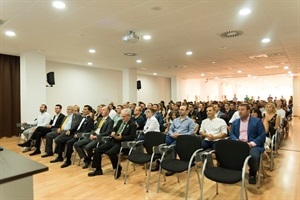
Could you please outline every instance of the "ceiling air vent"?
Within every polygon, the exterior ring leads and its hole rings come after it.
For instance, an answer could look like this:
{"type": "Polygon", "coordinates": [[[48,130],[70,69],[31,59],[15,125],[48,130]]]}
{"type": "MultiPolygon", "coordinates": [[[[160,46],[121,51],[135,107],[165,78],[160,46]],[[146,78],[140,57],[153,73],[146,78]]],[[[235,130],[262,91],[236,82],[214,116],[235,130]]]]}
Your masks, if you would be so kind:
{"type": "Polygon", "coordinates": [[[129,53],[123,53],[124,56],[136,56],[137,54],[138,53],[133,53],[129,52],[131,53],[127,52],[129,53]]]}
{"type": "Polygon", "coordinates": [[[221,37],[224,38],[232,38],[237,37],[243,34],[243,31],[237,30],[230,30],[232,31],[227,31],[220,34],[221,37]]]}

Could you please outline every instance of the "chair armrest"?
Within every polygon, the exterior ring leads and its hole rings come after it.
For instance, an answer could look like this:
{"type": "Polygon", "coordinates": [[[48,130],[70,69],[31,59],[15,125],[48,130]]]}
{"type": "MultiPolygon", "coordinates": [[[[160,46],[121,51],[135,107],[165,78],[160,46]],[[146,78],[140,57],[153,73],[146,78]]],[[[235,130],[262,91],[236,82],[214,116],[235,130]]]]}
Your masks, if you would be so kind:
{"type": "Polygon", "coordinates": [[[173,145],[171,145],[162,144],[158,146],[159,153],[165,153],[169,151],[171,149],[175,147],[174,143],[173,145]]]}
{"type": "Polygon", "coordinates": [[[103,141],[105,143],[113,137],[109,136],[105,136],[103,137],[99,135],[97,137],[98,142],[102,142],[103,141]],[[99,138],[99,139],[98,140],[98,138],[99,138]]]}
{"type": "Polygon", "coordinates": [[[161,154],[160,148],[163,148],[167,145],[165,144],[161,144],[158,146],[153,146],[153,153],[156,154],[161,154]]]}
{"type": "MultiPolygon", "coordinates": [[[[251,155],[247,156],[244,162],[242,172],[242,179],[243,181],[245,177],[246,167],[247,169],[248,160],[252,157],[250,156],[251,155]]],[[[260,177],[260,174],[259,175],[260,177]]]]}
{"type": "Polygon", "coordinates": [[[143,144],[144,140],[140,140],[138,141],[128,141],[128,144],[127,145],[131,148],[135,147],[139,145],[143,144]]]}

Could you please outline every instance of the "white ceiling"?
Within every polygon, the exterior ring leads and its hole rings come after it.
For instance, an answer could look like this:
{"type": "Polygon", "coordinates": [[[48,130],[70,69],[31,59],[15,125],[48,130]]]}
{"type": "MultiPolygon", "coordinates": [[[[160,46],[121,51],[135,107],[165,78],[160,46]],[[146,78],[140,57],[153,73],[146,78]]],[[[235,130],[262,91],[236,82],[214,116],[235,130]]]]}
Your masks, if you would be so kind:
{"type": "Polygon", "coordinates": [[[34,51],[44,54],[47,60],[83,65],[87,66],[87,62],[93,62],[94,67],[106,68],[119,70],[123,68],[136,68],[141,74],[151,74],[155,72],[160,76],[170,77],[177,76],[184,78],[200,78],[201,73],[205,74],[204,78],[213,78],[244,77],[248,75],[257,76],[276,74],[286,74],[290,69],[295,75],[299,75],[300,51],[300,0],[260,0],[254,1],[232,0],[153,0],[147,1],[139,0],[73,0],[65,1],[67,9],[59,10],[52,7],[52,0],[0,0],[0,19],[5,22],[0,27],[0,53],[18,55],[23,52],[34,51]],[[140,37],[149,33],[153,38],[149,41],[142,40],[136,43],[125,42],[120,39],[131,30],[135,31],[140,37]],[[221,38],[219,34],[233,30],[243,30],[243,35],[232,38],[221,38]],[[243,16],[238,15],[239,10],[246,7],[252,10],[251,15],[243,16]],[[16,32],[16,37],[8,37],[4,33],[8,29],[16,32]],[[264,37],[269,37],[272,41],[266,44],[260,43],[264,37]],[[124,56],[127,51],[139,54],[132,57],[124,56]],[[88,48],[94,48],[97,52],[93,54],[88,53],[88,48]],[[184,53],[190,49],[194,55],[188,56],[184,53]],[[266,54],[268,58],[259,58],[255,56],[266,54]],[[266,69],[265,66],[279,66],[276,68],[266,69]],[[136,59],[141,59],[143,63],[136,63],[136,59]],[[241,74],[237,74],[237,70],[242,70],[241,74]],[[282,69],[287,65],[289,70],[282,69]],[[254,59],[250,59],[251,55],[254,59]]]}

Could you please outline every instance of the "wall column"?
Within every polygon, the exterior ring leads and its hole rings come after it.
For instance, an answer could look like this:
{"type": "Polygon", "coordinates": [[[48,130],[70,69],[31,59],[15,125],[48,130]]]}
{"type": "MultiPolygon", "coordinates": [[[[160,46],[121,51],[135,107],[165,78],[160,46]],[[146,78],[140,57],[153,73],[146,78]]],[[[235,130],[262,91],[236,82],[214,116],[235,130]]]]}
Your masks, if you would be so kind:
{"type": "Polygon", "coordinates": [[[45,56],[37,53],[29,52],[25,52],[20,55],[20,76],[21,100],[20,98],[21,106],[21,122],[31,122],[36,118],[39,113],[39,106],[42,104],[46,104],[46,65],[45,56]]]}
{"type": "Polygon", "coordinates": [[[298,76],[293,76],[293,115],[297,117],[300,117],[300,92],[299,94],[300,88],[300,77],[298,76]]]}
{"type": "Polygon", "coordinates": [[[128,69],[123,69],[123,74],[122,72],[123,78],[122,84],[123,88],[123,103],[128,102],[126,101],[133,102],[137,103],[137,74],[136,69],[132,69],[126,68],[128,69]]]}
{"type": "Polygon", "coordinates": [[[174,102],[178,101],[182,101],[181,94],[181,78],[176,76],[177,77],[171,77],[171,100],[175,101],[174,102]]]}

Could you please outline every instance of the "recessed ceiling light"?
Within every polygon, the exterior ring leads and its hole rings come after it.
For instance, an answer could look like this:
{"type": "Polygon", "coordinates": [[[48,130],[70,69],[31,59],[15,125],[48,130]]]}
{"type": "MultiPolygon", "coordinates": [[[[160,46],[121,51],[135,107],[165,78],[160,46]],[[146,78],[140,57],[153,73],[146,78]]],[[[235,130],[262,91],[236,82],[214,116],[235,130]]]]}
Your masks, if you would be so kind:
{"type": "Polygon", "coordinates": [[[284,66],[284,69],[289,69],[289,66],[284,66]]]}
{"type": "Polygon", "coordinates": [[[247,15],[251,13],[251,10],[247,8],[246,9],[242,9],[239,11],[239,15],[247,15]]]}
{"type": "Polygon", "coordinates": [[[201,76],[204,76],[206,74],[202,73],[201,72],[201,76]]]}
{"type": "Polygon", "coordinates": [[[90,54],[91,53],[95,53],[97,51],[94,49],[89,49],[90,54]]]}
{"type": "Polygon", "coordinates": [[[242,70],[238,70],[237,73],[242,73],[242,70]]]}
{"type": "Polygon", "coordinates": [[[136,60],[137,63],[141,63],[143,61],[141,60],[136,60]]]}
{"type": "Polygon", "coordinates": [[[216,79],[218,79],[218,77],[213,77],[216,79]]]}
{"type": "Polygon", "coordinates": [[[11,31],[7,31],[4,33],[8,36],[12,37],[16,35],[15,32],[11,31]]]}
{"type": "Polygon", "coordinates": [[[92,65],[94,64],[91,62],[86,63],[91,66],[92,65]]]}
{"type": "Polygon", "coordinates": [[[213,61],[212,64],[213,64],[217,63],[213,61]]]}
{"type": "Polygon", "coordinates": [[[151,38],[151,36],[149,35],[144,35],[143,38],[145,40],[150,40],[151,38]]]}
{"type": "Polygon", "coordinates": [[[290,74],[293,72],[291,71],[286,72],[289,74],[290,74]]]}
{"type": "Polygon", "coordinates": [[[158,73],[154,73],[152,74],[156,76],[157,74],[158,73]]]}
{"type": "Polygon", "coordinates": [[[192,55],[194,53],[192,51],[188,51],[187,50],[186,55],[192,55]]]}
{"type": "Polygon", "coordinates": [[[256,79],[258,77],[254,76],[252,78],[256,79]]]}
{"type": "Polygon", "coordinates": [[[249,74],[246,76],[250,77],[253,75],[249,74]]]}
{"type": "Polygon", "coordinates": [[[264,38],[264,40],[263,38],[261,42],[264,43],[269,43],[271,40],[268,38],[264,38]]]}
{"type": "Polygon", "coordinates": [[[65,3],[61,1],[55,1],[52,3],[53,7],[60,9],[64,9],[65,7],[65,3]]]}

